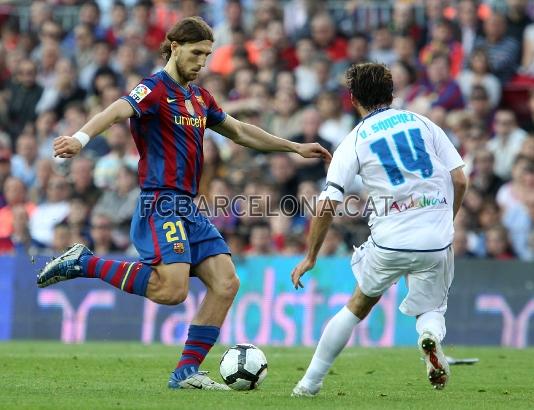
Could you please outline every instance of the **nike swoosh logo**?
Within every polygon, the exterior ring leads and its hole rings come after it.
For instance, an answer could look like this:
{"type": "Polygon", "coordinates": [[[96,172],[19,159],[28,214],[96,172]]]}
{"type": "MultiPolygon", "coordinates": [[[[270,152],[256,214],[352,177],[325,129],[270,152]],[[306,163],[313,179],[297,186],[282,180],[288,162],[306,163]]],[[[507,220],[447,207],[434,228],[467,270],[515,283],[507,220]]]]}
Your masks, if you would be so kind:
{"type": "Polygon", "coordinates": [[[167,103],[172,103],[176,101],[176,99],[168,98],[167,96],[167,103]]]}
{"type": "Polygon", "coordinates": [[[196,389],[202,389],[202,386],[198,386],[189,382],[187,382],[187,386],[188,385],[196,389]]]}

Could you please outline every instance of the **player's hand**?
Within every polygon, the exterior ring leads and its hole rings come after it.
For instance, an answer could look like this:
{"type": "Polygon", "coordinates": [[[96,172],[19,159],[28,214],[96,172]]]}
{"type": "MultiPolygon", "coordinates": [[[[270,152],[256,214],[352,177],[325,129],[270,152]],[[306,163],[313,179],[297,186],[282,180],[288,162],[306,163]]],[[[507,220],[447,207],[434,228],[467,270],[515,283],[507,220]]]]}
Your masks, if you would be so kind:
{"type": "Polygon", "coordinates": [[[298,144],[297,150],[296,152],[300,155],[305,158],[322,158],[324,161],[329,162],[332,160],[332,155],[323,147],[317,143],[305,143],[303,144],[298,144]]]}
{"type": "Polygon", "coordinates": [[[315,261],[308,258],[306,258],[298,264],[294,269],[291,274],[291,279],[296,290],[300,287],[300,288],[304,288],[303,284],[301,283],[300,278],[308,271],[312,269],[315,265],[315,261]]]}
{"type": "Polygon", "coordinates": [[[82,150],[82,145],[78,139],[68,136],[60,136],[56,138],[55,137],[53,146],[54,150],[54,157],[65,158],[71,158],[78,154],[82,150]]]}

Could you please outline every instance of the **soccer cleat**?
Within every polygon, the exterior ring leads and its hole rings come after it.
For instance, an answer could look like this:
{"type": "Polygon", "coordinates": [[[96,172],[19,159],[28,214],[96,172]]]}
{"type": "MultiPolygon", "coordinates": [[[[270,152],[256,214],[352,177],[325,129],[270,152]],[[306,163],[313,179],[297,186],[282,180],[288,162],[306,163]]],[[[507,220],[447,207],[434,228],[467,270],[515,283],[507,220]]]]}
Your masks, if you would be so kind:
{"type": "Polygon", "coordinates": [[[79,277],[81,272],[80,257],[93,254],[84,244],[75,244],[60,256],[47,263],[37,276],[37,285],[40,289],[61,281],[63,281],[79,277]]]}
{"type": "Polygon", "coordinates": [[[319,392],[322,386],[322,383],[319,385],[314,389],[309,388],[304,386],[300,380],[297,385],[294,388],[291,394],[292,397],[312,397],[316,396],[319,392]]]}
{"type": "Polygon", "coordinates": [[[227,385],[215,382],[211,378],[207,376],[208,371],[199,371],[195,373],[183,380],[179,380],[174,371],[172,371],[168,383],[168,387],[172,389],[196,389],[213,390],[226,391],[231,390],[227,385]]]}
{"type": "Polygon", "coordinates": [[[441,347],[440,343],[434,335],[429,332],[425,332],[420,337],[418,342],[419,348],[424,357],[427,368],[428,379],[435,389],[440,390],[444,388],[450,376],[450,372],[449,365],[441,347]]]}

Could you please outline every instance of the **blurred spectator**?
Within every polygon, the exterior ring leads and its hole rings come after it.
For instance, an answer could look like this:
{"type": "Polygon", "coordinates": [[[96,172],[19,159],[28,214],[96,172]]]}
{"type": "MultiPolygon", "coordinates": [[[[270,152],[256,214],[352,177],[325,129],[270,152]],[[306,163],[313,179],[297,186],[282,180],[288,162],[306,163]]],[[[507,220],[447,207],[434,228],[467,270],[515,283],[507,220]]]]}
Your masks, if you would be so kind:
{"type": "Polygon", "coordinates": [[[393,47],[393,36],[389,28],[385,25],[381,25],[373,31],[371,45],[369,53],[369,59],[372,61],[384,64],[389,66],[395,61],[397,57],[393,47]]]}
{"type": "Polygon", "coordinates": [[[287,195],[296,196],[298,187],[298,179],[294,162],[293,162],[288,154],[282,153],[275,153],[269,156],[270,174],[274,183],[278,186],[278,191],[281,198],[287,195]]]}
{"type": "Polygon", "coordinates": [[[38,205],[30,218],[30,230],[31,236],[43,246],[47,247],[51,245],[53,237],[53,229],[55,225],[63,221],[67,216],[69,212],[69,204],[67,200],[70,194],[70,190],[66,178],[59,175],[53,175],[50,179],[47,188],[47,192],[46,201],[38,205]]]}
{"type": "Polygon", "coordinates": [[[459,26],[460,39],[465,57],[471,55],[477,37],[481,36],[482,26],[482,22],[478,19],[477,10],[478,0],[460,0],[458,3],[458,7],[457,14],[459,26]]]}
{"type": "Polygon", "coordinates": [[[534,256],[534,248],[531,241],[534,230],[534,190],[526,193],[523,201],[509,207],[503,215],[502,222],[504,226],[508,229],[513,248],[518,257],[523,260],[533,260],[534,256]]]}
{"type": "Polygon", "coordinates": [[[133,17],[131,21],[126,24],[135,27],[141,31],[141,35],[144,40],[144,45],[151,50],[158,50],[160,45],[165,39],[165,30],[153,24],[151,20],[152,4],[151,0],[141,0],[136,3],[133,9],[133,17]]]}
{"type": "Polygon", "coordinates": [[[305,241],[302,235],[290,234],[285,238],[284,245],[283,249],[281,250],[281,254],[285,256],[296,256],[302,254],[306,247],[305,241]]]}
{"type": "Polygon", "coordinates": [[[488,149],[478,149],[474,155],[473,168],[470,177],[470,184],[481,192],[485,196],[491,198],[495,198],[497,192],[504,182],[503,180],[494,173],[494,155],[488,149]]]}
{"type": "Polygon", "coordinates": [[[534,89],[533,89],[529,91],[528,108],[528,116],[521,126],[525,131],[531,134],[534,134],[534,89]]]}
{"type": "Polygon", "coordinates": [[[107,216],[112,222],[115,228],[114,236],[116,245],[123,245],[122,247],[126,248],[129,242],[129,238],[130,222],[136,209],[140,191],[137,185],[136,171],[131,169],[126,166],[121,166],[118,171],[116,183],[113,190],[107,190],[100,198],[93,210],[94,213],[107,216]]]}
{"type": "Polygon", "coordinates": [[[473,128],[474,124],[472,117],[467,111],[461,110],[457,110],[448,114],[446,120],[445,129],[448,136],[459,152],[462,157],[465,155],[465,146],[469,137],[471,129],[473,128]]]}
{"type": "Polygon", "coordinates": [[[534,134],[531,133],[523,142],[522,146],[521,147],[520,154],[528,158],[532,161],[534,161],[534,134]]]}
{"type": "Polygon", "coordinates": [[[402,62],[410,65],[417,69],[418,73],[422,69],[417,54],[416,43],[414,39],[410,36],[406,34],[396,34],[394,38],[394,50],[396,57],[396,62],[402,62]]]}
{"type": "Polygon", "coordinates": [[[37,161],[36,166],[36,177],[35,182],[31,188],[29,192],[29,197],[31,201],[38,204],[44,202],[46,198],[46,191],[48,184],[49,180],[54,173],[54,164],[51,156],[48,158],[42,158],[37,161]]]}
{"type": "MultiPolygon", "coordinates": [[[[236,28],[232,30],[231,42],[214,50],[209,63],[209,68],[211,72],[221,74],[225,76],[230,74],[236,70],[236,61],[233,57],[236,52],[244,52],[246,56],[246,61],[250,63],[260,63],[259,59],[261,54],[252,41],[247,41],[246,35],[242,28],[236,28]]],[[[264,49],[260,51],[263,52],[270,50],[272,53],[272,59],[275,60],[275,55],[274,50],[268,49],[264,49]]]]}
{"type": "Polygon", "coordinates": [[[351,66],[355,64],[360,64],[369,61],[369,42],[367,36],[363,33],[356,33],[348,40],[347,49],[347,58],[340,61],[334,64],[331,71],[332,76],[339,84],[344,85],[345,83],[345,71],[351,66]]]}
{"type": "Polygon", "coordinates": [[[58,42],[51,42],[51,43],[43,45],[41,58],[38,62],[38,70],[37,81],[45,90],[49,87],[53,87],[56,81],[57,74],[55,69],[57,61],[58,61],[61,55],[60,47],[58,42]]]}
{"type": "Polygon", "coordinates": [[[487,229],[485,233],[485,237],[486,256],[491,259],[506,260],[512,259],[514,257],[508,238],[508,234],[505,228],[501,225],[497,225],[487,229]]]}
{"type": "Polygon", "coordinates": [[[31,2],[30,13],[30,31],[34,34],[38,33],[41,28],[45,22],[51,20],[53,15],[52,6],[45,0],[34,0],[31,2]]]}
{"type": "Polygon", "coordinates": [[[53,254],[58,255],[64,253],[67,249],[72,244],[71,235],[70,229],[68,223],[62,222],[54,226],[53,231],[53,237],[50,249],[53,254]]]}
{"type": "Polygon", "coordinates": [[[225,238],[230,234],[235,232],[238,223],[237,210],[231,202],[233,198],[232,190],[227,180],[223,178],[215,177],[210,181],[209,188],[209,193],[207,197],[207,203],[210,221],[215,225],[225,238]]]}
{"type": "Polygon", "coordinates": [[[111,22],[110,26],[106,29],[104,37],[105,40],[110,46],[115,47],[119,46],[123,41],[124,33],[124,29],[127,22],[128,16],[128,11],[124,3],[120,0],[116,0],[113,4],[111,11],[111,22]]]}
{"type": "Polygon", "coordinates": [[[74,36],[74,44],[69,46],[65,44],[71,41],[67,40],[64,43],[65,51],[68,53],[68,57],[73,58],[76,65],[76,67],[84,67],[88,65],[92,62],[92,51],[94,46],[95,40],[91,25],[84,23],[80,23],[76,26],[75,26],[72,32],[74,36]]]}
{"type": "Polygon", "coordinates": [[[296,80],[296,92],[299,98],[303,101],[310,101],[316,96],[319,91],[319,86],[317,76],[313,66],[315,60],[316,50],[313,41],[309,38],[303,38],[298,40],[296,46],[296,53],[298,60],[298,64],[294,71],[296,80]]]}
{"type": "Polygon", "coordinates": [[[56,129],[57,121],[57,117],[54,111],[43,111],[38,116],[35,123],[36,125],[36,134],[38,146],[38,156],[41,158],[52,158],[53,154],[53,141],[58,135],[56,129]]]}
{"type": "Polygon", "coordinates": [[[93,213],[91,218],[90,233],[92,242],[91,247],[94,251],[95,254],[106,255],[119,251],[119,248],[116,247],[114,243],[112,234],[114,226],[110,217],[106,215],[95,213],[93,213]]]}
{"type": "Polygon", "coordinates": [[[484,130],[491,130],[493,125],[494,111],[492,107],[488,92],[484,86],[480,85],[474,85],[472,88],[467,107],[467,111],[471,114],[475,122],[481,125],[484,130]]]}
{"type": "Polygon", "coordinates": [[[268,41],[270,46],[274,48],[276,52],[278,60],[283,62],[283,68],[293,70],[298,65],[298,61],[294,46],[284,32],[283,22],[280,20],[273,20],[267,25],[268,41]]]}
{"type": "Polygon", "coordinates": [[[511,207],[516,205],[524,200],[528,192],[534,191],[534,159],[531,159],[523,155],[518,154],[515,159],[512,167],[511,180],[502,186],[498,191],[496,196],[496,200],[500,207],[506,212],[511,207]]]}
{"type": "Polygon", "coordinates": [[[237,29],[244,29],[243,9],[240,0],[227,0],[225,6],[225,18],[217,25],[213,28],[215,41],[214,44],[214,49],[215,49],[228,44],[231,42],[232,30],[237,29]]]}
{"type": "Polygon", "coordinates": [[[93,54],[91,63],[80,68],[79,73],[79,84],[86,92],[93,91],[91,88],[95,75],[99,69],[106,68],[110,68],[111,66],[112,49],[109,43],[103,40],[95,42],[92,53],[93,54]]]}
{"type": "Polygon", "coordinates": [[[529,14],[528,8],[529,4],[529,0],[506,0],[506,13],[507,31],[507,35],[515,39],[519,44],[521,49],[523,45],[523,34],[527,26],[533,22],[529,14]]]}
{"type": "Polygon", "coordinates": [[[477,256],[468,249],[468,239],[467,232],[463,229],[455,229],[454,235],[453,246],[454,254],[455,258],[473,258],[477,256]]]}
{"type": "Polygon", "coordinates": [[[286,90],[278,90],[275,95],[274,102],[274,113],[270,115],[267,121],[267,126],[273,134],[286,139],[298,134],[302,131],[302,111],[299,110],[298,102],[294,91],[286,90]]]}
{"type": "MultiPolygon", "coordinates": [[[[333,151],[333,145],[328,141],[323,139],[319,131],[321,124],[321,117],[319,112],[314,108],[311,107],[304,110],[302,114],[303,129],[301,134],[291,137],[291,140],[298,143],[312,143],[317,142],[331,152],[333,151]]],[[[317,158],[303,158],[297,154],[291,154],[292,159],[298,170],[299,179],[308,179],[318,181],[326,177],[326,171],[324,162],[317,158]]]]}
{"type": "Polygon", "coordinates": [[[484,87],[488,93],[491,104],[494,109],[500,103],[501,93],[501,86],[497,77],[491,74],[489,64],[488,57],[485,49],[475,49],[469,59],[469,65],[468,69],[462,71],[457,78],[458,83],[462,91],[463,96],[466,101],[468,100],[472,92],[474,86],[479,85],[484,87]]]}
{"type": "Polygon", "coordinates": [[[252,225],[250,233],[250,246],[247,251],[248,255],[260,256],[265,255],[270,255],[274,253],[274,249],[271,234],[271,229],[268,223],[257,223],[252,225]]]}
{"type": "MultiPolygon", "coordinates": [[[[33,61],[27,59],[20,62],[12,82],[8,87],[4,102],[7,116],[7,123],[3,124],[12,137],[16,137],[27,123],[35,121],[36,115],[35,108],[43,92],[43,88],[36,83],[37,67],[33,61]]],[[[3,108],[0,102],[0,110],[3,108]]]]}
{"type": "Polygon", "coordinates": [[[415,15],[413,3],[409,2],[393,2],[393,13],[391,23],[392,31],[397,35],[403,33],[403,37],[407,37],[413,39],[418,45],[422,40],[423,29],[415,22],[415,15]]]}
{"type": "Polygon", "coordinates": [[[11,159],[11,171],[12,175],[22,180],[27,187],[30,187],[34,185],[36,178],[36,167],[38,156],[38,152],[37,141],[34,135],[27,133],[23,133],[18,138],[16,144],[16,154],[11,159]]]}
{"type": "Polygon", "coordinates": [[[212,139],[208,138],[204,140],[203,147],[204,160],[203,169],[198,191],[198,195],[208,195],[209,191],[209,187],[213,179],[218,177],[220,178],[226,176],[226,168],[222,160],[218,146],[212,139]]]}
{"type": "Polygon", "coordinates": [[[67,105],[72,102],[81,101],[85,98],[86,93],[78,84],[78,79],[76,70],[71,61],[66,58],[62,58],[57,62],[55,67],[56,73],[56,80],[55,85],[44,90],[35,110],[39,113],[52,110],[59,117],[63,117],[67,105]]]}
{"type": "Polygon", "coordinates": [[[343,112],[340,99],[336,93],[327,91],[324,91],[317,97],[316,104],[321,117],[322,123],[319,128],[319,133],[321,137],[328,141],[332,146],[334,150],[350,131],[354,128],[355,124],[353,117],[348,114],[343,112]]]}
{"type": "Polygon", "coordinates": [[[445,9],[447,5],[447,2],[442,0],[428,0],[424,1],[425,23],[423,27],[423,32],[421,36],[421,41],[418,45],[419,50],[426,44],[430,43],[431,39],[432,33],[436,24],[442,20],[445,16],[445,9]]]}
{"type": "Polygon", "coordinates": [[[45,48],[57,48],[61,46],[61,41],[63,34],[62,28],[60,24],[55,21],[51,19],[45,19],[41,25],[38,32],[38,36],[39,42],[29,55],[33,61],[43,61],[44,53],[45,48]]]}
{"type": "Polygon", "coordinates": [[[106,155],[100,158],[96,163],[94,174],[94,183],[99,188],[113,188],[119,168],[124,164],[136,169],[138,161],[138,155],[132,155],[128,150],[131,138],[128,129],[124,123],[116,123],[109,129],[108,142],[110,152],[106,155]]]}
{"type": "Polygon", "coordinates": [[[500,109],[495,116],[495,135],[488,143],[488,149],[495,155],[495,166],[494,170],[495,174],[505,180],[509,180],[511,176],[512,165],[516,156],[519,152],[522,144],[527,135],[526,132],[517,126],[516,118],[513,111],[506,109],[500,109]]]}
{"type": "Polygon", "coordinates": [[[70,200],[70,204],[69,213],[66,219],[66,223],[68,224],[70,230],[72,243],[80,243],[89,244],[90,237],[89,230],[89,215],[91,207],[82,197],[75,195],[70,200]]]}
{"type": "Polygon", "coordinates": [[[445,54],[449,56],[449,64],[451,77],[455,78],[463,67],[464,52],[461,43],[455,40],[453,36],[453,27],[451,21],[444,19],[442,19],[435,22],[431,35],[431,41],[423,47],[419,54],[419,59],[424,65],[428,65],[436,54],[445,54]]]}
{"type": "Polygon", "coordinates": [[[521,65],[519,69],[519,73],[529,76],[534,76],[534,24],[530,24],[524,31],[522,52],[521,65]]]}
{"type": "MultiPolygon", "coordinates": [[[[78,156],[73,159],[71,165],[69,174],[72,185],[73,194],[83,199],[89,206],[93,207],[100,197],[102,192],[94,183],[94,164],[91,159],[83,156],[78,156]]],[[[114,178],[114,183],[115,183],[117,175],[115,173],[114,178]]]]}
{"type": "Polygon", "coordinates": [[[432,59],[428,67],[428,79],[421,81],[414,89],[411,96],[407,97],[410,104],[407,109],[423,114],[428,114],[432,108],[441,107],[446,110],[450,110],[463,108],[464,105],[461,91],[457,83],[450,75],[450,70],[449,57],[445,54],[435,54],[432,59]]]}
{"type": "Polygon", "coordinates": [[[28,215],[32,215],[36,207],[32,202],[28,201],[27,190],[22,180],[16,177],[10,176],[5,181],[3,187],[3,192],[5,197],[6,205],[0,208],[0,238],[5,238],[10,237],[13,232],[14,209],[17,207],[23,207],[25,211],[28,215]]]}
{"type": "Polygon", "coordinates": [[[391,106],[398,109],[405,109],[407,105],[407,99],[414,90],[416,79],[416,72],[414,67],[408,63],[402,60],[399,60],[393,64],[391,68],[391,72],[394,86],[394,97],[391,106]]]}
{"type": "Polygon", "coordinates": [[[490,64],[490,68],[493,74],[503,83],[510,79],[515,73],[519,61],[520,51],[518,42],[512,37],[506,35],[507,27],[506,18],[502,15],[495,13],[485,20],[483,28],[484,35],[478,38],[475,43],[475,47],[480,48],[486,48],[490,64]]]}
{"type": "Polygon", "coordinates": [[[347,57],[347,42],[344,38],[337,36],[334,22],[328,13],[323,12],[315,15],[311,21],[311,36],[317,48],[322,51],[334,62],[339,61],[347,57]]]}

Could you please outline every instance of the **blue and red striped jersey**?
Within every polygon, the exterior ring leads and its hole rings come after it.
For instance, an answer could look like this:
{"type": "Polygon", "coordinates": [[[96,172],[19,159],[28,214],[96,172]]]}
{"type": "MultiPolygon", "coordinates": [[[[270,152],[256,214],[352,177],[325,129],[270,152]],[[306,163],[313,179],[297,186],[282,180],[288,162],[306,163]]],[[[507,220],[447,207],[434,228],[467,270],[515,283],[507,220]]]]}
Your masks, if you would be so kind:
{"type": "Polygon", "coordinates": [[[184,87],[176,82],[166,71],[162,70],[144,79],[127,96],[121,97],[129,102],[135,112],[135,117],[130,118],[130,129],[140,155],[138,170],[139,186],[143,189],[150,190],[173,189],[194,197],[197,193],[203,165],[203,138],[205,129],[220,123],[225,119],[226,115],[217,104],[211,94],[206,90],[194,84],[184,87]]]}

